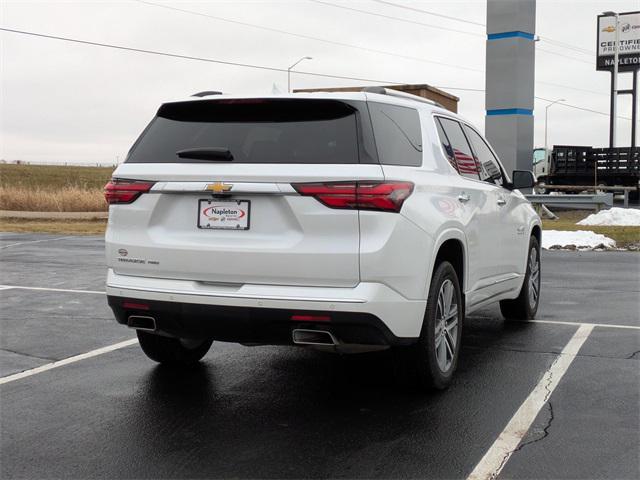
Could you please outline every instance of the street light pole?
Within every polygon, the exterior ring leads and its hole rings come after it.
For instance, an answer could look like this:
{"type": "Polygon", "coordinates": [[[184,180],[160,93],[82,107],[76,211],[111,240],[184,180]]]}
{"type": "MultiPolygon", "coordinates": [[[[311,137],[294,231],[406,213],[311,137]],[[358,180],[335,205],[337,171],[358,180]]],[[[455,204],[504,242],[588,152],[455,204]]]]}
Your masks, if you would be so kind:
{"type": "Polygon", "coordinates": [[[306,56],[301,58],[292,65],[287,69],[287,76],[288,88],[287,90],[289,94],[291,91],[291,83],[290,79],[291,75],[291,71],[296,65],[305,60],[312,60],[312,57],[308,56],[306,56]]]}
{"type": "Polygon", "coordinates": [[[545,125],[544,134],[545,142],[544,146],[545,150],[545,161],[548,161],[548,111],[550,107],[557,103],[565,101],[565,99],[559,99],[552,102],[546,106],[545,111],[545,125]]]}

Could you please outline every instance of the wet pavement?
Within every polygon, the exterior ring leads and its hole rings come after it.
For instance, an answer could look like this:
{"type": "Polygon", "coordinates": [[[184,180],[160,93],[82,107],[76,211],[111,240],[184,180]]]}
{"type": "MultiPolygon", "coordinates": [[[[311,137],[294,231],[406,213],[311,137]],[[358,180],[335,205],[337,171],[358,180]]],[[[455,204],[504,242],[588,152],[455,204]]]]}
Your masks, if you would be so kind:
{"type": "MultiPolygon", "coordinates": [[[[498,478],[638,478],[640,474],[640,385],[639,254],[622,252],[543,252],[543,297],[538,319],[548,323],[504,323],[495,307],[475,314],[465,323],[462,355],[454,384],[445,393],[411,394],[395,385],[388,352],[342,356],[288,347],[249,347],[215,342],[201,366],[183,372],[155,365],[135,344],[0,385],[1,478],[467,478],[583,322],[597,324],[502,471],[498,478]]],[[[72,237],[0,233],[0,283],[11,288],[0,287],[0,373],[3,377],[134,338],[133,332],[115,323],[104,296],[103,239],[96,237],[72,237]]]]}

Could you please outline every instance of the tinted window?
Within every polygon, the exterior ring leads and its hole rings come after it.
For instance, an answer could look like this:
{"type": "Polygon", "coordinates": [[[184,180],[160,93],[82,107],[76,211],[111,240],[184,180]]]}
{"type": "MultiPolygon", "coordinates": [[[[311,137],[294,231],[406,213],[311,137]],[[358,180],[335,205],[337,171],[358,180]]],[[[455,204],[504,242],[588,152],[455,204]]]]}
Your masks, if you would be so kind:
{"type": "Polygon", "coordinates": [[[193,162],[204,161],[177,157],[176,152],[184,149],[205,148],[218,148],[229,149],[236,163],[359,164],[358,126],[357,109],[342,102],[330,100],[279,100],[249,99],[251,100],[197,101],[173,103],[163,105],[154,119],[133,147],[126,161],[132,163],[156,163],[193,162]]]}
{"type": "Polygon", "coordinates": [[[389,165],[420,166],[422,162],[422,136],[418,112],[414,109],[372,102],[368,102],[380,163],[389,165]]]}
{"type": "Polygon", "coordinates": [[[496,158],[484,139],[479,134],[469,127],[465,126],[465,130],[474,150],[477,162],[480,164],[480,176],[481,180],[500,185],[502,185],[502,176],[499,165],[496,158]]]}
{"type": "Polygon", "coordinates": [[[442,147],[446,154],[448,161],[457,172],[457,166],[454,157],[453,150],[438,118],[435,122],[438,135],[442,145],[442,147]]]}
{"type": "Polygon", "coordinates": [[[441,117],[438,118],[450,144],[450,152],[448,152],[450,162],[454,161],[458,168],[459,173],[465,177],[477,180],[479,179],[478,168],[472,151],[460,125],[457,121],[441,117]]]}

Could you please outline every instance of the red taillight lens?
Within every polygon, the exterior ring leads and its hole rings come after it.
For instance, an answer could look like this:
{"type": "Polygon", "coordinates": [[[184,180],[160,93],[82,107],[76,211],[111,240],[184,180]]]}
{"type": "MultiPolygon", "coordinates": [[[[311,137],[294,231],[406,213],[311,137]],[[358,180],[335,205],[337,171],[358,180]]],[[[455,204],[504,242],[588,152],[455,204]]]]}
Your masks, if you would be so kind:
{"type": "Polygon", "coordinates": [[[105,185],[104,190],[105,199],[108,204],[129,204],[136,200],[141,194],[149,192],[155,182],[140,181],[136,180],[129,180],[113,179],[105,185]]]}
{"type": "Polygon", "coordinates": [[[151,307],[147,304],[143,303],[138,303],[134,302],[124,301],[121,306],[125,309],[140,310],[149,310],[150,308],[151,307]]]}
{"type": "Polygon", "coordinates": [[[295,314],[291,316],[291,321],[306,322],[327,322],[331,321],[331,317],[328,315],[311,315],[299,314],[295,314]]]}
{"type": "Polygon", "coordinates": [[[394,212],[399,212],[404,202],[412,193],[414,186],[412,182],[374,182],[362,181],[360,182],[339,182],[317,183],[306,183],[292,184],[293,188],[300,194],[306,196],[312,196],[325,205],[331,208],[385,211],[394,212]]]}

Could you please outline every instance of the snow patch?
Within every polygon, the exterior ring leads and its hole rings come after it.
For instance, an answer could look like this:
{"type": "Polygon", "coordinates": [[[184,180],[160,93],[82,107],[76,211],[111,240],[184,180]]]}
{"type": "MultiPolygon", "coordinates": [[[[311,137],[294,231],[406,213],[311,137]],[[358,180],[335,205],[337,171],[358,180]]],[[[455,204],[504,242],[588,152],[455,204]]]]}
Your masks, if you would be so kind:
{"type": "Polygon", "coordinates": [[[577,225],[592,226],[600,225],[603,226],[640,226],[640,210],[636,209],[628,209],[615,207],[610,209],[601,211],[595,214],[592,214],[577,223],[577,225]]]}
{"type": "Polygon", "coordinates": [[[542,236],[542,248],[547,249],[557,249],[561,248],[585,250],[589,250],[597,248],[615,248],[616,244],[614,240],[601,234],[598,234],[592,231],[582,231],[584,230],[571,231],[544,230],[542,236]]]}

